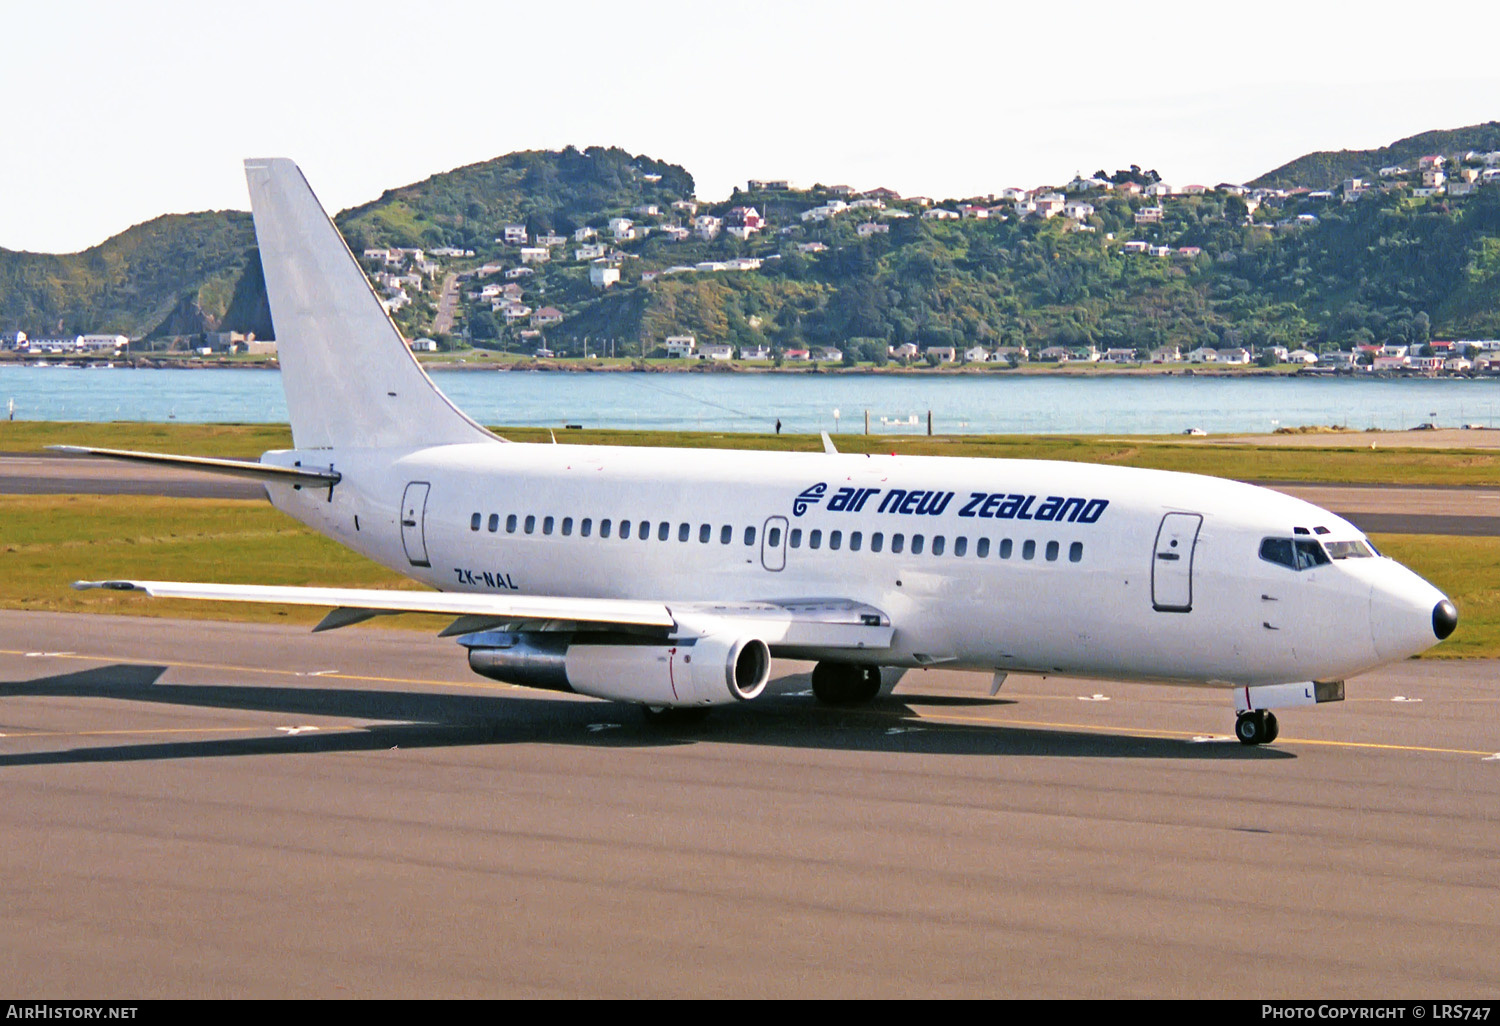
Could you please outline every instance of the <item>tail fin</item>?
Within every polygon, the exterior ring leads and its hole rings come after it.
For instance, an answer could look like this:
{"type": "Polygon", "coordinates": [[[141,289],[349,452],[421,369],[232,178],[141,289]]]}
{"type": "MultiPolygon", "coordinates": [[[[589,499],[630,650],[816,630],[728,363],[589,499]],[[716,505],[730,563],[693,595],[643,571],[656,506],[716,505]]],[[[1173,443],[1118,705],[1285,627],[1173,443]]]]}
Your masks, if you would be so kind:
{"type": "Polygon", "coordinates": [[[332,447],[396,447],[498,440],[459,410],[437,388],[415,360],[335,226],[327,216],[296,164],[284,158],[246,160],[245,164],[254,221],[295,445],[300,449],[332,447]]]}

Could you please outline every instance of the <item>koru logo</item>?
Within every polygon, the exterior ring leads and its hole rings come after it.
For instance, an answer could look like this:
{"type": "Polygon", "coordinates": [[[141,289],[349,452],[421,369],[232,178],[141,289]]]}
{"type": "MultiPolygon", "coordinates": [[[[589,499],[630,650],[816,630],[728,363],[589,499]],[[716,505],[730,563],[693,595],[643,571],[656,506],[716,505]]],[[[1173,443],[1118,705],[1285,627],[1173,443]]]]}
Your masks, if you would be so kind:
{"type": "Polygon", "coordinates": [[[799,517],[805,514],[809,506],[821,502],[827,490],[827,484],[820,482],[802,491],[793,502],[793,515],[799,517]]]}

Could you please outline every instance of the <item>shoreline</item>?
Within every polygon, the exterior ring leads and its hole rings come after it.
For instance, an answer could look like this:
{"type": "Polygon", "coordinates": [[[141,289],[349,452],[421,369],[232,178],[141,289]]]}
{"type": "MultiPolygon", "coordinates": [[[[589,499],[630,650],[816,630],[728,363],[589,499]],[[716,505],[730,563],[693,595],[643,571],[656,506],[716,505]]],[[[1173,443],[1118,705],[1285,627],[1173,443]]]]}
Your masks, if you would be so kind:
{"type": "MultiPolygon", "coordinates": [[[[1323,378],[1371,380],[1487,380],[1500,375],[1468,372],[1320,371],[1297,366],[1223,368],[1204,365],[1133,365],[1063,364],[1027,365],[1003,368],[991,365],[901,366],[784,365],[780,367],[665,360],[539,360],[532,358],[457,358],[433,360],[417,358],[425,371],[573,374],[656,373],[714,375],[885,375],[903,377],[1161,377],[1258,379],[1323,378]]],[[[146,357],[26,359],[0,355],[0,368],[15,367],[67,370],[110,369],[155,370],[279,370],[278,360],[201,359],[165,360],[146,357]]]]}

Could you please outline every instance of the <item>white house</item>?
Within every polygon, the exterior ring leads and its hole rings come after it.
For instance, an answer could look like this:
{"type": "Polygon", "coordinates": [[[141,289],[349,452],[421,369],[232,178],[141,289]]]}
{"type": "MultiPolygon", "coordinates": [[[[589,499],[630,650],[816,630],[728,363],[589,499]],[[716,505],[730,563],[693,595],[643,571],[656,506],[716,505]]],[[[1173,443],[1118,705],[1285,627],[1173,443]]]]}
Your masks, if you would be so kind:
{"type": "Polygon", "coordinates": [[[1078,221],[1082,221],[1094,215],[1095,209],[1092,204],[1080,201],[1070,201],[1064,208],[1065,215],[1078,221]]]}
{"type": "Polygon", "coordinates": [[[1195,363],[1216,363],[1220,361],[1219,352],[1215,349],[1206,346],[1202,346],[1189,352],[1188,357],[1189,361],[1195,363]]]}
{"type": "Polygon", "coordinates": [[[529,238],[525,224],[508,224],[503,227],[501,241],[507,244],[516,245],[524,245],[529,238]]]}
{"type": "Polygon", "coordinates": [[[605,289],[620,281],[620,271],[618,267],[603,261],[593,261],[590,267],[590,282],[593,287],[605,289]]]}
{"type": "Polygon", "coordinates": [[[957,358],[957,354],[955,348],[950,346],[931,346],[924,349],[924,354],[929,357],[935,356],[939,362],[948,363],[955,362],[957,358]]]}
{"type": "Polygon", "coordinates": [[[689,358],[693,356],[697,345],[695,336],[691,335],[678,335],[665,338],[664,347],[669,358],[689,358]]]}
{"type": "Polygon", "coordinates": [[[523,264],[535,264],[548,262],[550,258],[550,249],[544,246],[522,247],[519,251],[520,258],[523,264]]]}
{"type": "Polygon", "coordinates": [[[438,348],[437,343],[429,338],[424,337],[411,340],[408,347],[414,352],[436,352],[438,348]]]}
{"type": "Polygon", "coordinates": [[[698,355],[699,359],[719,361],[730,361],[733,357],[733,347],[726,343],[712,343],[701,346],[698,355]]]}
{"type": "Polygon", "coordinates": [[[1145,207],[1136,212],[1134,216],[1134,220],[1137,225],[1161,223],[1164,213],[1164,209],[1158,205],[1154,207],[1145,207]]]}
{"type": "Polygon", "coordinates": [[[988,350],[981,346],[975,346],[966,350],[963,354],[964,363],[983,363],[989,360],[990,355],[988,350]]]}

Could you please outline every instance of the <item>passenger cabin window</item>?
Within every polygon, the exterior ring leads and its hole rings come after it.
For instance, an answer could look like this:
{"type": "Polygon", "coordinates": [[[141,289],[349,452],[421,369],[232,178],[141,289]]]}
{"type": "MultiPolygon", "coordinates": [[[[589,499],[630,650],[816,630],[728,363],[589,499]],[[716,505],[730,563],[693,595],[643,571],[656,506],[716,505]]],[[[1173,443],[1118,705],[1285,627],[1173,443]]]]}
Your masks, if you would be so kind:
{"type": "Polygon", "coordinates": [[[553,533],[554,523],[554,519],[551,515],[544,518],[543,525],[543,535],[550,535],[553,533]]]}
{"type": "Polygon", "coordinates": [[[842,542],[842,532],[838,530],[832,530],[829,535],[829,549],[836,550],[840,549],[842,542]]]}
{"type": "Polygon", "coordinates": [[[561,527],[561,532],[563,536],[571,536],[573,530],[574,520],[570,517],[566,517],[562,520],[561,527]]]}
{"type": "Polygon", "coordinates": [[[891,540],[891,546],[890,550],[894,555],[903,552],[905,539],[903,533],[893,533],[891,540]]]}
{"type": "Polygon", "coordinates": [[[627,519],[620,521],[618,537],[622,539],[629,539],[631,534],[632,521],[627,519]]]}
{"type": "Polygon", "coordinates": [[[525,517],[524,526],[524,531],[526,534],[530,534],[534,533],[536,522],[536,517],[533,515],[529,515],[525,517]]]}
{"type": "Polygon", "coordinates": [[[979,538],[976,543],[976,558],[987,558],[990,550],[990,540],[987,538],[979,538]]]}
{"type": "Polygon", "coordinates": [[[998,549],[998,558],[1003,559],[1010,559],[1012,554],[1012,541],[1009,539],[1002,539],[999,544],[998,549]]]}
{"type": "Polygon", "coordinates": [[[883,548],[884,537],[882,532],[874,532],[871,537],[870,551],[877,553],[881,552],[883,548]]]}
{"type": "Polygon", "coordinates": [[[584,518],[580,524],[580,535],[586,538],[591,536],[593,523],[591,518],[584,518]]]}
{"type": "Polygon", "coordinates": [[[931,552],[933,556],[940,556],[944,554],[946,545],[944,536],[936,536],[932,539],[931,552]]]}
{"type": "MultiPolygon", "coordinates": [[[[756,528],[752,526],[744,528],[744,544],[749,547],[755,543],[756,533],[756,528]]],[[[776,543],[772,543],[773,548],[776,543]]]]}
{"type": "Polygon", "coordinates": [[[924,547],[924,536],[921,534],[913,534],[911,541],[911,553],[915,555],[923,553],[924,547]]]}
{"type": "MultiPolygon", "coordinates": [[[[781,527],[772,527],[767,531],[766,542],[767,546],[773,549],[778,548],[781,543],[781,527]]],[[[747,537],[753,538],[753,529],[747,529],[747,537]]]]}
{"type": "Polygon", "coordinates": [[[1070,546],[1069,553],[1069,561],[1075,563],[1081,562],[1083,554],[1083,543],[1074,541],[1070,546]]]}
{"type": "Polygon", "coordinates": [[[818,529],[813,529],[809,531],[808,540],[809,548],[813,549],[817,549],[821,547],[822,537],[822,532],[818,529]]]}
{"type": "MultiPolygon", "coordinates": [[[[671,525],[667,522],[660,522],[658,526],[658,540],[665,541],[669,539],[671,529],[671,525]]],[[[647,532],[643,531],[643,538],[647,532]]]]}
{"type": "Polygon", "coordinates": [[[720,543],[724,545],[730,544],[732,540],[733,530],[730,525],[725,525],[721,527],[720,538],[720,543]]]}
{"type": "Polygon", "coordinates": [[[1022,552],[1022,559],[1029,560],[1033,559],[1035,555],[1036,545],[1035,540],[1027,540],[1023,541],[1022,552]]]}
{"type": "Polygon", "coordinates": [[[802,531],[800,528],[790,529],[789,536],[789,544],[791,548],[799,548],[802,540],[802,531]]]}
{"type": "Polygon", "coordinates": [[[1045,549],[1045,557],[1047,561],[1056,561],[1059,555],[1060,547],[1059,543],[1054,540],[1048,542],[1045,549]]]}
{"type": "Polygon", "coordinates": [[[518,520],[516,514],[510,514],[506,520],[506,532],[512,534],[516,533],[518,520]]]}
{"type": "Polygon", "coordinates": [[[964,557],[967,553],[968,541],[966,537],[957,537],[954,542],[954,557],[964,557]]]}
{"type": "Polygon", "coordinates": [[[853,531],[850,536],[849,547],[851,551],[860,551],[862,544],[862,532],[858,531],[853,531]]]}
{"type": "Polygon", "coordinates": [[[489,516],[487,525],[489,533],[497,533],[499,526],[499,514],[492,514],[489,516]]]}
{"type": "Polygon", "coordinates": [[[678,530],[678,542],[686,542],[689,540],[691,529],[689,524],[685,523],[680,523],[678,530]]]}
{"type": "Polygon", "coordinates": [[[601,538],[609,538],[611,535],[612,524],[610,519],[606,518],[601,520],[599,533],[601,538]]]}
{"type": "Polygon", "coordinates": [[[700,526],[699,535],[699,542],[705,544],[711,541],[712,531],[711,525],[704,524],[700,526]]]}
{"type": "Polygon", "coordinates": [[[471,531],[478,531],[480,528],[482,517],[481,513],[476,512],[472,514],[471,521],[471,531]]]}

